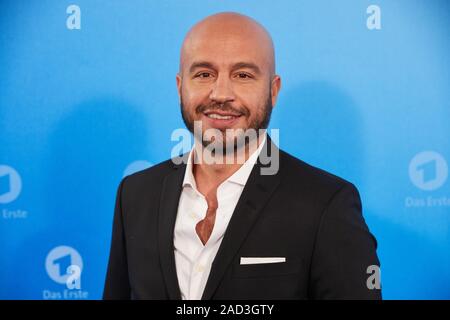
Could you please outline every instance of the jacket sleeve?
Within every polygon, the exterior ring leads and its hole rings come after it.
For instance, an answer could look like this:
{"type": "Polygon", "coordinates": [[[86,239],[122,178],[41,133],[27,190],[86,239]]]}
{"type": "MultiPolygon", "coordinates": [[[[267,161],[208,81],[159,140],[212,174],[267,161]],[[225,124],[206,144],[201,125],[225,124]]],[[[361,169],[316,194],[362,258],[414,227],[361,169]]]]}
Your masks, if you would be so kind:
{"type": "Polygon", "coordinates": [[[376,254],[377,244],[376,240],[370,232],[363,218],[359,193],[352,184],[346,184],[330,200],[322,215],[320,225],[316,236],[314,250],[311,262],[309,290],[309,296],[313,299],[381,299],[381,289],[367,283],[373,284],[370,278],[381,274],[370,271],[375,269],[379,270],[380,263],[376,254]]]}
{"type": "Polygon", "coordinates": [[[122,206],[122,190],[126,177],[119,185],[116,198],[113,225],[112,236],[109,260],[105,284],[103,294],[103,299],[130,299],[130,287],[128,273],[127,259],[125,238],[123,221],[122,206]]]}

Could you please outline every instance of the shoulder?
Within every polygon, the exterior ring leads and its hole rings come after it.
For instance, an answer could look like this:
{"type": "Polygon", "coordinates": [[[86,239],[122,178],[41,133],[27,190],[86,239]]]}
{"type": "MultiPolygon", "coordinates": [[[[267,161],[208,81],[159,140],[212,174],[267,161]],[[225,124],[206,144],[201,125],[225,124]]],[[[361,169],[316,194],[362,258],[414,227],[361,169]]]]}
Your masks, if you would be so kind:
{"type": "Polygon", "coordinates": [[[150,192],[157,193],[162,187],[165,177],[177,170],[181,170],[185,169],[184,160],[185,155],[175,158],[169,159],[144,170],[135,173],[125,177],[120,184],[120,188],[125,194],[134,198],[150,192]]]}
{"type": "Polygon", "coordinates": [[[328,202],[337,194],[342,190],[350,190],[350,192],[359,196],[357,189],[352,183],[336,175],[314,166],[307,163],[284,151],[280,150],[280,173],[282,177],[283,184],[293,191],[296,194],[300,194],[305,195],[311,199],[317,200],[321,202],[328,202]]]}

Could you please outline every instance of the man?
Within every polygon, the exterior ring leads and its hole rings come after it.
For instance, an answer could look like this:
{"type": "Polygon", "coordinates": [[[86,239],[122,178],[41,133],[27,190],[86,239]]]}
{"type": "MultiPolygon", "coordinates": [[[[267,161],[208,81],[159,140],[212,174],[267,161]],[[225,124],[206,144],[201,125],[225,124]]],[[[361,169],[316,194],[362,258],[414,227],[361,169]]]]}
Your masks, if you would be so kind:
{"type": "Polygon", "coordinates": [[[376,253],[376,240],[370,233],[363,219],[358,191],[352,184],[303,162],[278,149],[264,131],[255,137],[242,140],[244,131],[266,129],[281,86],[281,78],[276,74],[273,43],[267,31],[256,21],[237,13],[222,13],[206,17],[188,32],[182,46],[179,72],[176,77],[183,118],[187,127],[194,132],[196,146],[182,158],[170,160],[125,178],[118,187],[111,250],[104,293],[106,299],[380,299],[381,291],[368,286],[368,268],[380,265],[376,253]],[[267,148],[278,169],[271,174],[263,174],[262,156],[267,148]],[[236,154],[243,155],[245,161],[205,161],[202,147],[215,159],[222,151],[236,160],[236,154]],[[210,145],[219,143],[222,147],[214,148],[210,145]],[[214,133],[206,138],[208,130],[214,133]],[[196,133],[197,124],[202,128],[196,133]]]}

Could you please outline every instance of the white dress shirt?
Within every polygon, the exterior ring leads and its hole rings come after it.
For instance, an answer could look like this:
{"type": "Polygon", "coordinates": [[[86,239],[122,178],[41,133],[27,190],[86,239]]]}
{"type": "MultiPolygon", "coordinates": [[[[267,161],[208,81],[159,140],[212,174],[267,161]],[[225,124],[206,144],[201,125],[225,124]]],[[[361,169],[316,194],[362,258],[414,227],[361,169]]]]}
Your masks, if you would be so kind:
{"type": "Polygon", "coordinates": [[[174,248],[176,269],[182,300],[197,300],[201,299],[210,271],[212,263],[216,255],[232,215],[246,183],[266,140],[265,134],[258,148],[237,171],[220,185],[217,190],[218,207],[216,213],[214,228],[208,242],[204,246],[195,230],[196,224],[206,216],[208,206],[205,197],[198,191],[193,173],[193,167],[192,163],[194,148],[190,152],[183,182],[183,189],[180,197],[174,233],[174,248]]]}

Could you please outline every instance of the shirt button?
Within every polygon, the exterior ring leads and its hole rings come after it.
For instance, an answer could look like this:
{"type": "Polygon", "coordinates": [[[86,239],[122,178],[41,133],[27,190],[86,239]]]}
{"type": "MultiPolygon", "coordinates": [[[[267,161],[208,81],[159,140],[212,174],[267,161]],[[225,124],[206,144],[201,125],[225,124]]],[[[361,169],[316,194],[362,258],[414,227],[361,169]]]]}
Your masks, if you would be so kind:
{"type": "Polygon", "coordinates": [[[196,219],[196,214],[195,213],[191,213],[190,216],[192,219],[196,219]]]}

